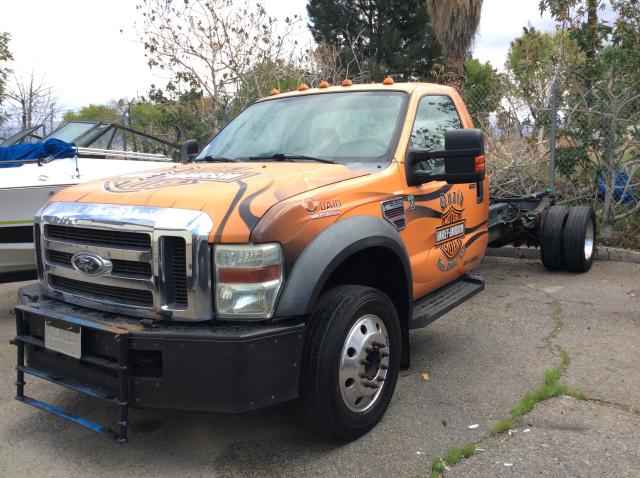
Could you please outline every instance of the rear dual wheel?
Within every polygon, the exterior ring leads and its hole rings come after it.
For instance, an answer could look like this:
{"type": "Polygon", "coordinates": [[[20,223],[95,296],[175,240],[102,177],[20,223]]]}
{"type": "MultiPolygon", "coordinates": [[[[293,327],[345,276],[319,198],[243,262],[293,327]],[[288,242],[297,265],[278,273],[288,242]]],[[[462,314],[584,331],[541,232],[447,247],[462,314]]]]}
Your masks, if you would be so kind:
{"type": "Polygon", "coordinates": [[[573,272],[587,272],[591,267],[595,253],[596,241],[596,228],[595,215],[591,207],[581,206],[577,207],[553,206],[547,210],[543,223],[541,237],[541,256],[543,264],[548,270],[562,270],[566,269],[573,272]]]}
{"type": "Polygon", "coordinates": [[[568,270],[574,272],[587,272],[591,267],[595,253],[596,239],[596,224],[594,211],[591,207],[582,206],[570,208],[565,228],[563,244],[563,251],[565,264],[568,270]]]}

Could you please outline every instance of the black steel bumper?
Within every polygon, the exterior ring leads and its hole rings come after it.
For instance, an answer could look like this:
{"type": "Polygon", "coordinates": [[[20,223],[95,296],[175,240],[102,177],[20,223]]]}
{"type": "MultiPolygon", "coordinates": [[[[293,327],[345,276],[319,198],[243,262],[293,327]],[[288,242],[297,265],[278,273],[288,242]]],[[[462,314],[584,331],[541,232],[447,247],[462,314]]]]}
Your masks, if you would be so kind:
{"type": "Polygon", "coordinates": [[[17,399],[118,439],[126,439],[127,406],[148,407],[225,412],[245,412],[297,397],[300,364],[304,339],[304,324],[231,326],[204,324],[149,323],[145,326],[138,320],[73,306],[54,300],[38,298],[39,288],[34,284],[19,291],[21,305],[16,307],[18,362],[17,399]],[[116,404],[121,408],[120,431],[116,433],[23,395],[25,373],[116,404]],[[45,348],[45,325],[48,321],[52,325],[81,328],[81,357],[77,359],[45,348]]]}

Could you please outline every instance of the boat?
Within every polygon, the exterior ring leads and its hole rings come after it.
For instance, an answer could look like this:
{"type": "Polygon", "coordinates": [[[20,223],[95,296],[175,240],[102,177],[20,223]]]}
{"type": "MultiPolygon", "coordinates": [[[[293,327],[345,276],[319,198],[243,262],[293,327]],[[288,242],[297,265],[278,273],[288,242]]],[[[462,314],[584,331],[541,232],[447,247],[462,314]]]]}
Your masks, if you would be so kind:
{"type": "Polygon", "coordinates": [[[59,190],[72,185],[105,177],[164,167],[178,155],[179,146],[162,139],[115,123],[92,121],[69,121],[42,138],[35,134],[37,127],[24,130],[0,143],[0,148],[39,141],[42,145],[50,139],[73,144],[73,154],[63,158],[52,155],[31,159],[0,161],[0,283],[31,278],[35,273],[35,261],[33,239],[33,217],[43,204],[59,190]]]}

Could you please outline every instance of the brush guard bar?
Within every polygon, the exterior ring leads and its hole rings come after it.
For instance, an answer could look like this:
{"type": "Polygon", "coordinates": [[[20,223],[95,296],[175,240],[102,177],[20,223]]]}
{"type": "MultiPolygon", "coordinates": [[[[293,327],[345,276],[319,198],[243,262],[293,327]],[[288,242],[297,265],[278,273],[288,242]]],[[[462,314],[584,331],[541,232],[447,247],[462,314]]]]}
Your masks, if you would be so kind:
{"type": "MultiPolygon", "coordinates": [[[[112,366],[117,369],[119,388],[117,396],[106,393],[87,387],[71,383],[63,378],[30,367],[25,365],[25,344],[44,348],[44,341],[26,334],[24,311],[24,306],[16,306],[16,336],[14,341],[17,348],[16,385],[17,389],[16,400],[77,424],[87,429],[98,433],[119,443],[124,443],[128,442],[129,412],[129,372],[127,356],[128,346],[128,332],[124,329],[121,333],[115,334],[114,339],[119,343],[117,363],[112,366]],[[24,392],[25,384],[25,374],[30,375],[92,397],[111,403],[119,407],[119,418],[116,431],[82,417],[77,416],[48,403],[27,396],[24,392]]],[[[66,315],[65,320],[74,323],[79,326],[88,327],[87,322],[75,319],[66,315]]],[[[33,308],[29,308],[29,314],[38,314],[33,308]]]]}

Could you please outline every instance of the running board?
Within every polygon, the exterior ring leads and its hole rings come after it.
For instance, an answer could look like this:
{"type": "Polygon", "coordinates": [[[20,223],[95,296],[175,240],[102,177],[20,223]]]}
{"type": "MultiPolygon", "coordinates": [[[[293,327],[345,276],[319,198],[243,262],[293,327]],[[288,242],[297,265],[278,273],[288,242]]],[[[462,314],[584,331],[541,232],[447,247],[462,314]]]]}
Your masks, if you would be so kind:
{"type": "Polygon", "coordinates": [[[410,329],[422,328],[428,325],[457,306],[478,293],[484,289],[484,279],[478,275],[467,274],[452,283],[446,285],[421,299],[414,304],[413,315],[410,324],[410,329]]]}

